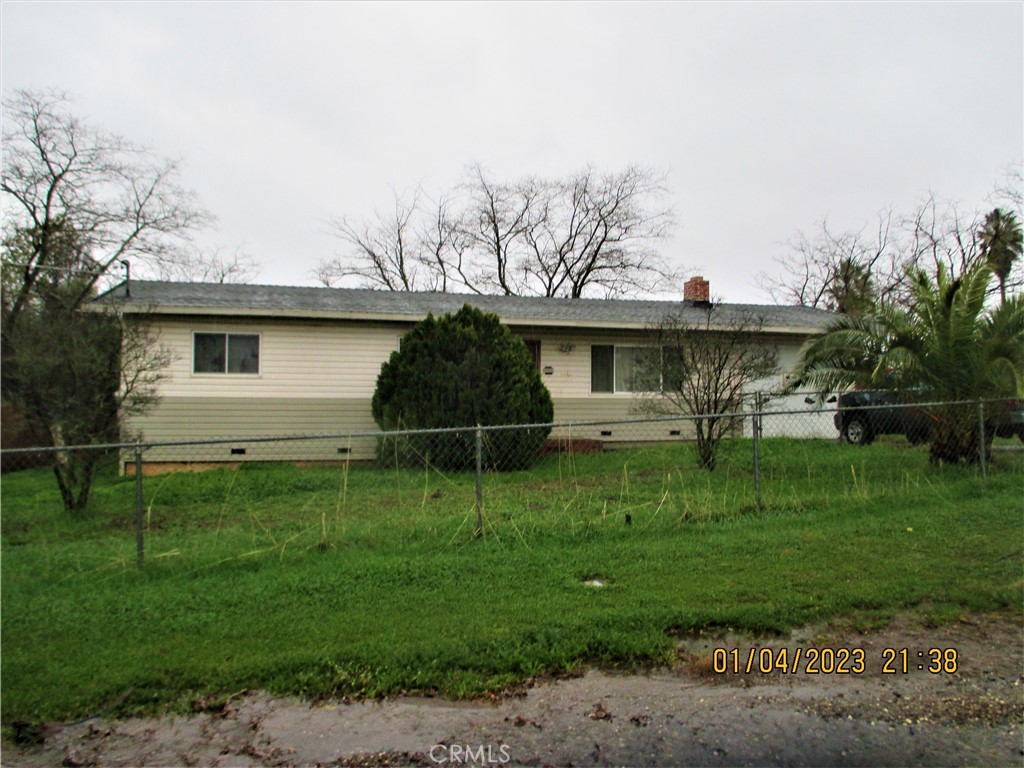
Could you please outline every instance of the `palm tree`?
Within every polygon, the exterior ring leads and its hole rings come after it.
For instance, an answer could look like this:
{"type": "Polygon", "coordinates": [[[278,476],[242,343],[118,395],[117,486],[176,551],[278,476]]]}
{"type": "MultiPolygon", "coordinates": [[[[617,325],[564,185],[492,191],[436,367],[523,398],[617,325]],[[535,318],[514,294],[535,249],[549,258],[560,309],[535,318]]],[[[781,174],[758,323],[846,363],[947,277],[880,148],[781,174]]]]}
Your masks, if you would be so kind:
{"type": "MultiPolygon", "coordinates": [[[[920,403],[974,401],[979,399],[1020,397],[1024,391],[1024,301],[1019,295],[990,310],[984,304],[993,272],[986,261],[978,261],[956,280],[940,271],[934,282],[925,272],[916,269],[907,274],[913,296],[909,306],[880,306],[873,314],[860,317],[839,316],[822,335],[808,342],[802,351],[799,380],[831,389],[854,386],[893,389],[920,403]]],[[[932,461],[973,462],[979,457],[980,439],[976,406],[971,405],[925,406],[933,425],[930,457],[932,461]]]]}
{"type": "Polygon", "coordinates": [[[984,224],[978,233],[982,253],[999,281],[1001,301],[1006,302],[1006,283],[1015,261],[1020,258],[1024,249],[1024,236],[1021,225],[1013,213],[997,208],[986,215],[984,224]]]}

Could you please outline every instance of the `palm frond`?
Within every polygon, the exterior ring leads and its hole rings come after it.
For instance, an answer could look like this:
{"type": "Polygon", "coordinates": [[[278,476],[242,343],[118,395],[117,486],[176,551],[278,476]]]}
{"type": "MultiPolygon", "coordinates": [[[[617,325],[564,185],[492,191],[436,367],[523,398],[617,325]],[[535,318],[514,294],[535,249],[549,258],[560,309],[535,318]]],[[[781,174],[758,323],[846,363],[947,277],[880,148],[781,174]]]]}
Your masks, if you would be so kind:
{"type": "Polygon", "coordinates": [[[824,387],[871,386],[932,393],[935,397],[953,399],[1012,396],[1019,394],[1024,376],[1024,301],[1016,296],[994,309],[986,311],[986,302],[993,273],[988,263],[980,260],[956,279],[942,272],[932,278],[920,269],[907,272],[912,294],[909,306],[885,305],[868,317],[838,317],[821,335],[804,344],[797,378],[806,383],[824,387]]]}

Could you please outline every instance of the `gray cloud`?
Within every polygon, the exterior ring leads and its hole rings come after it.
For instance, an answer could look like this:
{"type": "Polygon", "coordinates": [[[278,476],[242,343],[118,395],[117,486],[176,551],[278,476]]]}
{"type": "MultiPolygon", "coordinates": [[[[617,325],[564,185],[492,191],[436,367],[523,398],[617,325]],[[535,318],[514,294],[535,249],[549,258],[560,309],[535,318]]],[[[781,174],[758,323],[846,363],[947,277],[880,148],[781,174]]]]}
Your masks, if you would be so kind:
{"type": "Polygon", "coordinates": [[[323,222],[333,215],[363,216],[390,203],[391,190],[422,184],[434,192],[453,185],[468,162],[479,161],[499,176],[562,174],[590,163],[611,170],[635,161],[667,169],[681,226],[665,251],[680,265],[701,268],[716,292],[731,300],[764,300],[753,279],[794,233],[828,214],[840,227],[869,221],[883,204],[908,209],[929,190],[980,207],[1007,164],[1021,161],[1024,114],[1024,6],[1016,3],[793,4],[743,3],[380,4],[330,3],[7,3],[2,7],[2,88],[55,87],[74,93],[79,112],[97,124],[186,161],[186,178],[221,222],[208,243],[243,248],[264,264],[262,282],[309,283],[308,271],[339,248],[323,222]]]}

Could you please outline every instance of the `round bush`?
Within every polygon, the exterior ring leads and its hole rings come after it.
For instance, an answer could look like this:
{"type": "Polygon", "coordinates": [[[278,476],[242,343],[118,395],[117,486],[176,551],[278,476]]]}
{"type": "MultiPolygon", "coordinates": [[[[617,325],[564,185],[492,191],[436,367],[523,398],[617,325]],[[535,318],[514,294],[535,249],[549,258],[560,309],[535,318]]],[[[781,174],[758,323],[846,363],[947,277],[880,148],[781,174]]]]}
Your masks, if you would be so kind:
{"type": "MultiPolygon", "coordinates": [[[[554,405],[524,342],[502,325],[497,317],[465,304],[459,312],[435,319],[431,314],[404,336],[400,347],[381,368],[372,402],[373,418],[384,431],[551,423],[554,405]]],[[[429,463],[446,469],[463,470],[475,466],[475,432],[471,430],[390,438],[382,441],[381,458],[407,465],[429,463]]],[[[531,464],[550,431],[549,427],[493,430],[483,432],[483,463],[488,469],[509,470],[522,468],[531,464]]]]}

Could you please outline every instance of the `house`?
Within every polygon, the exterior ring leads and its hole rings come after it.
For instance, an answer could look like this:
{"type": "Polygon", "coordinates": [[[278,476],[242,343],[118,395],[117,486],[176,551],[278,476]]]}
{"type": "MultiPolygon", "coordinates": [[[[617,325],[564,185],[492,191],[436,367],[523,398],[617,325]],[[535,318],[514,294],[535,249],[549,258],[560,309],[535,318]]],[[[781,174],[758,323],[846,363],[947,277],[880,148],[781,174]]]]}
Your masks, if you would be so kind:
{"type": "MultiPolygon", "coordinates": [[[[698,321],[709,298],[708,282],[698,277],[687,282],[682,301],[568,299],[249,285],[132,281],[109,290],[98,301],[119,306],[123,312],[144,317],[175,358],[160,385],[160,402],[150,411],[127,426],[150,442],[232,437],[237,443],[202,448],[163,448],[147,452],[147,461],[228,461],[258,459],[337,460],[341,454],[360,459],[373,456],[373,438],[279,444],[247,442],[246,438],[275,435],[364,433],[378,431],[369,407],[380,368],[412,325],[426,316],[456,312],[466,302],[496,315],[527,343],[554,400],[556,422],[595,422],[630,418],[635,400],[625,372],[648,327],[670,312],[692,313],[698,321]]],[[[725,324],[753,312],[763,319],[764,341],[778,346],[783,371],[793,369],[803,340],[821,331],[831,314],[803,307],[722,305],[715,312],[725,324]]],[[[685,438],[687,428],[661,424],[641,428],[580,427],[573,436],[613,442],[685,438]]],[[[779,389],[785,373],[777,380],[762,382],[764,389],[779,389]]],[[[806,408],[801,397],[793,407],[806,408]]]]}

